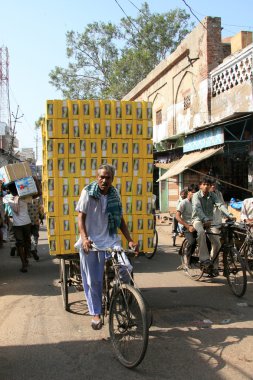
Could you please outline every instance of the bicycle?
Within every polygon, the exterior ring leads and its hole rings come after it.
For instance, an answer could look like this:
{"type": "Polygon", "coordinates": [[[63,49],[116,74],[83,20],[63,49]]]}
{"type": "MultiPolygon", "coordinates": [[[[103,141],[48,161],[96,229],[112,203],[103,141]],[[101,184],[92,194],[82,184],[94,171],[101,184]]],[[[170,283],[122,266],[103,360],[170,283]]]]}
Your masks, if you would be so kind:
{"type": "MultiPolygon", "coordinates": [[[[239,250],[240,254],[243,258],[245,262],[246,268],[251,277],[253,277],[253,235],[251,230],[252,226],[253,225],[249,225],[245,224],[244,227],[244,234],[245,238],[239,250]]],[[[236,232],[240,234],[242,234],[242,232],[236,232]]]]}
{"type": "MultiPolygon", "coordinates": [[[[212,265],[222,252],[223,254],[222,266],[220,264],[217,270],[225,276],[230,287],[234,295],[241,297],[245,294],[247,286],[246,266],[238,250],[234,246],[234,232],[233,234],[234,221],[229,221],[223,224],[222,223],[221,233],[218,234],[214,233],[206,232],[207,235],[217,235],[221,237],[222,243],[220,248],[215,257],[211,259],[212,265]]],[[[186,238],[183,242],[179,252],[181,256],[182,265],[181,266],[190,278],[195,281],[200,280],[205,274],[212,278],[212,271],[204,269],[200,264],[199,255],[199,251],[197,243],[193,253],[192,253],[190,257],[187,256],[187,242],[186,238]]]]}
{"type": "Polygon", "coordinates": [[[160,214],[153,214],[153,241],[151,245],[152,247],[151,251],[143,252],[146,258],[148,259],[152,259],[154,256],[157,250],[158,244],[158,233],[156,229],[156,217],[160,214]]]}
{"type": "Polygon", "coordinates": [[[140,364],[144,357],[148,346],[149,329],[152,317],[149,313],[147,303],[144,299],[134,280],[132,275],[126,265],[124,259],[124,253],[128,255],[133,255],[133,251],[129,250],[106,248],[108,249],[100,249],[93,244],[91,247],[97,251],[105,251],[109,258],[106,259],[105,265],[102,300],[102,322],[104,325],[104,318],[109,315],[109,331],[114,351],[118,360],[127,368],[133,368],[140,364]],[[123,283],[122,278],[122,266],[126,270],[128,277],[129,283],[123,283]]]}

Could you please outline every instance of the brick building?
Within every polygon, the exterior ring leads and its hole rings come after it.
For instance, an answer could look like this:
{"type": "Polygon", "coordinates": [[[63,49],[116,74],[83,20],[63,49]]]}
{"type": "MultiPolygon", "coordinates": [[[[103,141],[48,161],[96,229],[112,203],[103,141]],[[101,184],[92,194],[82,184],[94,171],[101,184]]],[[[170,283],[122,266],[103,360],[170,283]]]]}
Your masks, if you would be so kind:
{"type": "Polygon", "coordinates": [[[248,32],[241,32],[237,35],[221,41],[221,18],[206,17],[182,42],[174,52],[157,66],[150,74],[125,96],[124,100],[145,100],[153,102],[153,119],[154,129],[153,138],[155,150],[155,184],[159,178],[159,186],[153,188],[159,197],[159,207],[161,211],[174,211],[180,190],[191,183],[196,183],[202,174],[209,174],[220,180],[226,201],[232,196],[244,198],[250,193],[243,189],[252,188],[253,168],[253,150],[252,137],[253,123],[252,114],[253,110],[252,63],[253,52],[252,33],[248,32]]]}

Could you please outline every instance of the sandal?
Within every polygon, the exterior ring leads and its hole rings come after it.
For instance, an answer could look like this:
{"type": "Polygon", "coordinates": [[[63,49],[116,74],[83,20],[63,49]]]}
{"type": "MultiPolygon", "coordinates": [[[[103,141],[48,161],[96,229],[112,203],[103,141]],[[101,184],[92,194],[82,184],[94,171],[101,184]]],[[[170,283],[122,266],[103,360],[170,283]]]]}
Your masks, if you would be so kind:
{"type": "Polygon", "coordinates": [[[96,320],[92,319],[91,326],[93,330],[100,330],[102,327],[102,322],[100,318],[100,320],[96,320]]]}

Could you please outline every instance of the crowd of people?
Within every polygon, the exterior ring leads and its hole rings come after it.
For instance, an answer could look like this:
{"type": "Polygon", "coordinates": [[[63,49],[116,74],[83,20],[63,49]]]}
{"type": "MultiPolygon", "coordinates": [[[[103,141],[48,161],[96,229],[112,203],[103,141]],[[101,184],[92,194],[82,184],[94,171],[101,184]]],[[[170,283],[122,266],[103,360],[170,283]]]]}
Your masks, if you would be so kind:
{"type": "Polygon", "coordinates": [[[4,243],[9,242],[10,250],[10,254],[13,258],[16,254],[21,259],[21,266],[20,271],[26,274],[30,257],[34,257],[34,260],[39,261],[39,256],[37,250],[39,235],[39,228],[41,223],[43,223],[43,208],[41,198],[41,187],[39,182],[35,176],[34,178],[38,191],[39,192],[31,197],[23,198],[19,196],[14,182],[4,185],[0,182],[0,245],[2,248],[4,243]]]}

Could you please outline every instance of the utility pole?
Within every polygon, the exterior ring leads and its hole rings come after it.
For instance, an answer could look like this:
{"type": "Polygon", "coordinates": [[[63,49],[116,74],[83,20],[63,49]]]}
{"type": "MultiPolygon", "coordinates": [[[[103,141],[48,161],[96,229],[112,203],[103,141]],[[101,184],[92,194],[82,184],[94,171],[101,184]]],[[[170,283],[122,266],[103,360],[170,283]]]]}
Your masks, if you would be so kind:
{"type": "Polygon", "coordinates": [[[10,135],[11,135],[9,147],[8,152],[8,162],[11,163],[12,163],[12,157],[14,153],[14,142],[16,131],[15,132],[16,126],[17,121],[23,117],[24,116],[23,114],[19,116],[18,115],[19,110],[19,106],[18,104],[16,114],[15,116],[12,112],[13,119],[14,117],[13,128],[11,125],[10,135]]]}
{"type": "Polygon", "coordinates": [[[35,140],[36,146],[35,150],[36,149],[35,153],[36,163],[38,160],[38,131],[36,131],[36,135],[35,140]]]}

